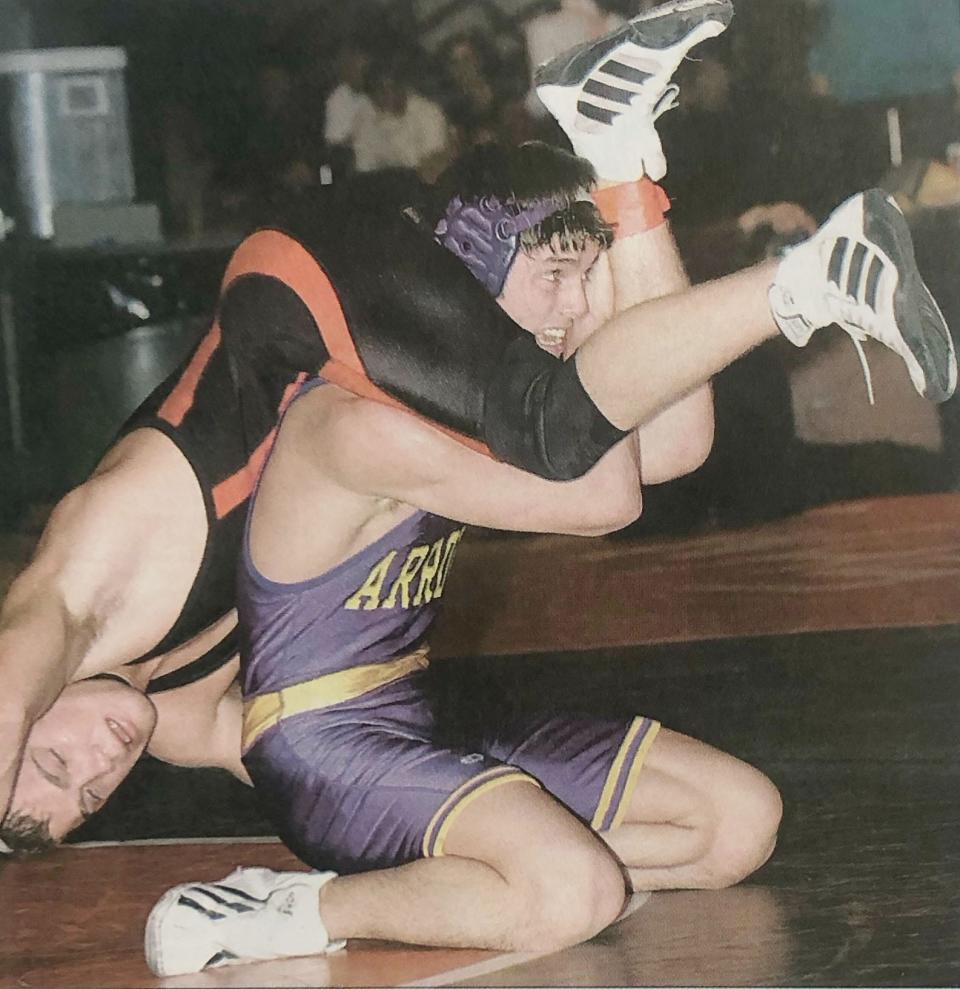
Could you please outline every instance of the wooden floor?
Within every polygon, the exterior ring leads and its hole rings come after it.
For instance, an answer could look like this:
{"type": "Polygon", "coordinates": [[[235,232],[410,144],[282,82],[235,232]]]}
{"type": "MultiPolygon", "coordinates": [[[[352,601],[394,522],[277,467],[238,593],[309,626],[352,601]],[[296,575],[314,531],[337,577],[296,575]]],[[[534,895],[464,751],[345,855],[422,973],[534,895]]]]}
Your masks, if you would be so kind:
{"type": "MultiPolygon", "coordinates": [[[[956,729],[960,682],[960,496],[944,495],[838,505],[747,531],[651,542],[485,539],[466,547],[450,581],[437,675],[453,713],[479,717],[508,695],[516,706],[647,713],[757,764],[782,787],[786,809],[779,847],[771,861],[745,885],[727,891],[657,893],[622,922],[587,944],[539,958],[352,943],[342,955],[226,969],[165,983],[174,986],[357,986],[361,985],[604,986],[680,985],[941,986],[960,985],[960,738],[956,729]]],[[[0,988],[153,987],[140,947],[143,922],[158,894],[178,880],[219,877],[237,864],[289,865],[291,856],[275,841],[190,842],[197,835],[268,835],[251,794],[211,773],[178,771],[146,762],[85,837],[102,839],[168,836],[187,843],[65,848],[41,861],[6,864],[0,874],[0,988]]]]}

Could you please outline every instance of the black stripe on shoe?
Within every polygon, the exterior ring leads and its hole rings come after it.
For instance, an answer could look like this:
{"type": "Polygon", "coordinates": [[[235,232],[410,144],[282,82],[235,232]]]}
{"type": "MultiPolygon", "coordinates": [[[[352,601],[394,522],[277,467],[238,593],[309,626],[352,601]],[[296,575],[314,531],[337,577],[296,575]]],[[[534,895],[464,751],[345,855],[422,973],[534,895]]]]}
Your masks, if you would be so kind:
{"type": "Polygon", "coordinates": [[[868,249],[863,243],[857,243],[854,248],[848,273],[847,280],[847,294],[858,299],[860,298],[859,290],[861,277],[868,253],[868,249]]]}
{"type": "Polygon", "coordinates": [[[849,239],[845,237],[838,237],[834,244],[828,266],[827,274],[828,280],[839,288],[844,260],[849,244],[849,239]]]}
{"type": "Polygon", "coordinates": [[[614,87],[603,83],[593,79],[589,79],[585,84],[582,91],[587,94],[623,104],[627,106],[636,94],[632,91],[614,87]]]}
{"type": "Polygon", "coordinates": [[[218,911],[209,909],[185,894],[181,894],[178,898],[177,903],[191,908],[213,920],[218,920],[225,919],[226,915],[218,911]]]}
{"type": "MultiPolygon", "coordinates": [[[[220,905],[228,908],[238,913],[248,912],[257,909],[251,902],[236,902],[219,895],[213,891],[213,887],[204,887],[203,891],[205,895],[220,905]]],[[[242,894],[244,900],[251,900],[246,894],[242,894]]]]}
{"type": "Polygon", "coordinates": [[[654,75],[653,74],[615,60],[611,59],[601,66],[600,70],[605,74],[613,76],[638,85],[641,85],[654,75]]]}
{"type": "Polygon", "coordinates": [[[618,112],[595,106],[582,100],[577,102],[577,110],[585,117],[609,125],[620,115],[618,112]]]}
{"type": "Polygon", "coordinates": [[[210,884],[209,889],[216,889],[221,891],[247,900],[253,903],[257,903],[261,904],[266,902],[266,899],[257,897],[239,888],[226,885],[221,883],[210,884]]]}
{"type": "Polygon", "coordinates": [[[876,312],[877,299],[880,279],[883,270],[883,264],[878,257],[874,256],[869,268],[865,288],[864,297],[866,304],[876,312]]]}
{"type": "Polygon", "coordinates": [[[215,954],[204,964],[203,968],[217,967],[231,961],[237,960],[238,956],[232,952],[224,949],[219,951],[215,954]]]}

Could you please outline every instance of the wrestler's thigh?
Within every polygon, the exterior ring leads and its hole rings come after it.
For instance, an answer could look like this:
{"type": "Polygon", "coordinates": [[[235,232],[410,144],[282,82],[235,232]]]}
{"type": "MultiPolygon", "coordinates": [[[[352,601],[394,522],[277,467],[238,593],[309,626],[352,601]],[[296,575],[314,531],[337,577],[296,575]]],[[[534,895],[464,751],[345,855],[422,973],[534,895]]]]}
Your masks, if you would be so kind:
{"type": "Polygon", "coordinates": [[[656,743],[660,725],[646,717],[607,718],[571,715],[541,715],[518,719],[485,742],[483,751],[490,757],[523,770],[535,779],[581,821],[599,832],[618,825],[628,812],[637,782],[642,778],[647,754],[656,743]]]}
{"type": "Polygon", "coordinates": [[[454,821],[479,795],[526,777],[521,771],[484,755],[453,750],[436,743],[432,711],[422,695],[420,675],[412,675],[342,703],[289,717],[263,735],[243,758],[263,804],[270,812],[285,843],[307,864],[346,873],[393,867],[424,857],[442,855],[454,821]]]}
{"type": "Polygon", "coordinates": [[[662,728],[647,755],[644,768],[633,791],[623,823],[667,823],[696,825],[706,816],[751,820],[766,819],[773,815],[779,816],[780,806],[776,788],[764,774],[749,764],[706,743],[667,729],[662,728]]]}

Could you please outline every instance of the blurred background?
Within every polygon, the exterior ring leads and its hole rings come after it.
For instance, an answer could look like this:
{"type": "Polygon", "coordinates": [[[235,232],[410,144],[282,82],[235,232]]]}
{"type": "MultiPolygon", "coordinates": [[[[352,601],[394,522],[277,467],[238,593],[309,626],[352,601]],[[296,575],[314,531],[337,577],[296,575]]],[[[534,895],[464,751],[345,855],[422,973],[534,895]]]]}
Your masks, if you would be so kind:
{"type": "MultiPolygon", "coordinates": [[[[607,0],[74,0],[0,0],[0,529],[13,534],[35,531],[50,504],[89,473],[128,414],[181,361],[207,325],[228,255],[245,232],[318,195],[347,189],[389,209],[406,205],[464,149],[484,140],[566,142],[531,92],[532,67],[559,51],[607,31],[650,3],[607,0]]],[[[674,229],[693,280],[715,277],[786,249],[853,191],[879,184],[896,195],[913,228],[922,270],[952,325],[960,327],[960,0],[737,0],[737,15],[727,34],[695,50],[679,71],[681,106],[660,119],[674,229]]],[[[898,359],[868,347],[877,404],[870,406],[857,355],[844,334],[825,331],[804,351],[778,340],[762,347],[717,378],[718,441],[707,466],[695,475],[648,493],[645,516],[624,537],[750,524],[833,499],[956,489],[960,460],[956,401],[935,409],[915,395],[898,359]]]]}

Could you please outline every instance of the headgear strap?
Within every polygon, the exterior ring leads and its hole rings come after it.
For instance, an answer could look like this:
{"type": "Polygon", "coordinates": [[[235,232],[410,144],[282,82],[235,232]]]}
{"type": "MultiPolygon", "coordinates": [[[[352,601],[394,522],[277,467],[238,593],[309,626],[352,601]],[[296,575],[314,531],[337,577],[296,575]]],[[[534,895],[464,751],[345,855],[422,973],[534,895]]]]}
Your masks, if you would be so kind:
{"type": "Polygon", "coordinates": [[[455,196],[448,205],[444,216],[434,230],[437,241],[457,256],[493,296],[499,296],[518,249],[518,234],[535,226],[567,205],[565,201],[552,198],[540,199],[523,208],[513,199],[502,203],[495,197],[483,197],[465,203],[459,196],[455,196]]]}

